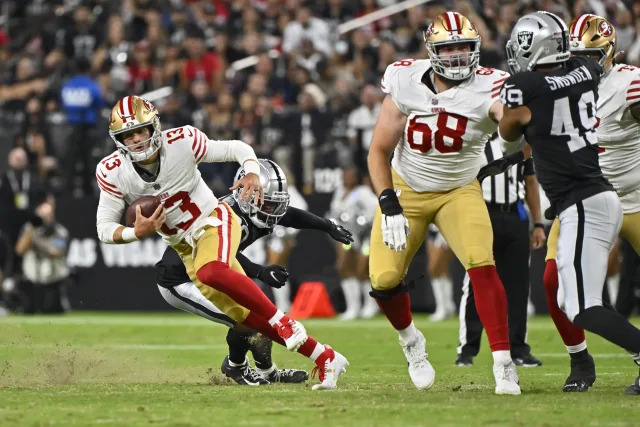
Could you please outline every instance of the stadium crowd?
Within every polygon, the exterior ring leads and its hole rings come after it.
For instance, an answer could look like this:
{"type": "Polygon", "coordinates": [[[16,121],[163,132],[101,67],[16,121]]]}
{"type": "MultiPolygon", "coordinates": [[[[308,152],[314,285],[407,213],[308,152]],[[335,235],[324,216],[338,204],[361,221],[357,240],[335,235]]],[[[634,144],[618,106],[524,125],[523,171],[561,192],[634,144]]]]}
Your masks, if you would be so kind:
{"type": "MultiPolygon", "coordinates": [[[[193,124],[215,139],[240,139],[252,145],[259,156],[270,157],[289,168],[299,185],[307,193],[313,190],[314,167],[335,167],[353,162],[362,167],[382,92],[377,89],[386,65],[400,58],[427,56],[421,33],[429,20],[449,8],[469,17],[482,36],[482,66],[505,68],[504,41],[518,16],[540,9],[552,11],[568,21],[587,11],[607,16],[617,28],[619,50],[627,51],[625,60],[632,64],[640,63],[640,38],[636,37],[636,26],[640,25],[640,1],[498,1],[432,1],[340,35],[340,24],[396,2],[392,0],[52,0],[9,1],[3,2],[0,36],[0,126],[3,130],[3,144],[25,147],[31,168],[47,181],[54,192],[73,192],[76,196],[96,192],[92,173],[97,160],[115,148],[107,133],[109,108],[124,94],[146,94],[159,107],[164,128],[193,124]],[[238,70],[233,62],[255,54],[252,65],[238,70]]],[[[235,165],[205,165],[202,174],[215,188],[225,188],[232,178],[235,165]]]]}

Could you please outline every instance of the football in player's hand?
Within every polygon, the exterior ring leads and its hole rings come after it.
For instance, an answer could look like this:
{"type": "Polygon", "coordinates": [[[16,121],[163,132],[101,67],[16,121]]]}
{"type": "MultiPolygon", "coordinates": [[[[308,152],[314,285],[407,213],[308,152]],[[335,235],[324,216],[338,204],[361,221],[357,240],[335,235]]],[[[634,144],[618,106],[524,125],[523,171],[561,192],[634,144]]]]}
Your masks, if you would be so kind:
{"type": "Polygon", "coordinates": [[[136,206],[140,206],[141,210],[141,214],[146,217],[151,217],[157,208],[160,204],[160,198],[155,196],[143,196],[132,203],[127,209],[125,216],[125,222],[127,227],[133,227],[136,217],[136,206]]]}

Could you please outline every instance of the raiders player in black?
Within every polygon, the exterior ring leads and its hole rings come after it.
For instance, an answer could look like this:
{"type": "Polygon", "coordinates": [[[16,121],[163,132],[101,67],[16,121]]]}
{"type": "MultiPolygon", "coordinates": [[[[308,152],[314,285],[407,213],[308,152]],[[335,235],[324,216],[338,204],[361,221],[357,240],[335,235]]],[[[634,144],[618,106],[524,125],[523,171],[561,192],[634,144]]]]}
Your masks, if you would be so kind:
{"type": "MultiPolygon", "coordinates": [[[[161,261],[156,264],[158,287],[163,298],[174,307],[229,326],[229,330],[226,338],[229,348],[229,354],[224,360],[221,368],[223,373],[238,383],[244,385],[263,385],[275,382],[298,383],[308,380],[308,373],[302,370],[288,369],[277,369],[271,358],[272,341],[253,331],[236,324],[205,298],[191,281],[177,252],[168,246],[161,261]],[[248,351],[252,353],[257,369],[252,369],[246,358],[248,351]]],[[[300,229],[315,229],[324,231],[337,241],[348,244],[354,241],[349,231],[327,219],[322,218],[303,210],[288,206],[289,198],[286,178],[281,168],[271,160],[259,159],[261,172],[260,177],[264,190],[264,203],[259,208],[240,199],[238,190],[232,194],[221,199],[233,209],[242,221],[242,237],[236,257],[248,277],[259,279],[271,287],[278,288],[285,284],[289,275],[288,271],[279,265],[263,266],[253,263],[240,252],[257,240],[272,233],[275,224],[300,229]]],[[[240,167],[236,177],[244,176],[244,170],[240,167]]]]}
{"type": "MultiPolygon", "coordinates": [[[[548,12],[537,12],[525,16],[516,23],[506,47],[509,65],[513,75],[505,81],[501,92],[504,114],[499,124],[499,133],[505,141],[518,141],[523,134],[526,141],[532,148],[533,158],[539,181],[551,202],[551,211],[546,213],[549,220],[558,215],[561,223],[557,262],[561,281],[560,305],[570,321],[582,328],[597,334],[630,352],[635,362],[640,366],[640,331],[615,311],[603,307],[602,296],[609,252],[621,227],[622,211],[620,202],[612,186],[602,175],[598,161],[596,133],[596,114],[597,90],[602,70],[598,63],[587,57],[570,57],[568,28],[560,18],[548,12]]],[[[565,386],[565,391],[585,391],[595,380],[595,371],[592,360],[575,360],[572,356],[572,371],[565,386]]],[[[627,394],[640,394],[640,375],[627,390],[627,394]]]]}

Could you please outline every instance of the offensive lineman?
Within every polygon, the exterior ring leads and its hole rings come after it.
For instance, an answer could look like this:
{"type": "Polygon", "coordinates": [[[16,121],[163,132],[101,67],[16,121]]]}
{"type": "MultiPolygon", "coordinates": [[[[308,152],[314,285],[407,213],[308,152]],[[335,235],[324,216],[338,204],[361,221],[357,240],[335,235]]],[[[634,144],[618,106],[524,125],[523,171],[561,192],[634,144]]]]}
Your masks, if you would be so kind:
{"type": "Polygon", "coordinates": [[[241,199],[255,202],[251,208],[255,211],[264,203],[257,158],[251,147],[240,141],[213,141],[196,128],[189,126],[161,131],[158,111],[150,102],[137,96],[126,96],[115,105],[111,114],[109,132],[118,150],[97,165],[96,176],[101,192],[97,215],[97,229],[100,240],[106,243],[127,243],[147,237],[156,232],[181,256],[189,276],[203,295],[230,318],[312,359],[319,370],[320,383],[313,386],[314,390],[335,389],[337,380],[349,364],[344,356],[308,337],[303,326],[277,309],[255,283],[247,277],[236,259],[236,253],[241,239],[241,229],[238,217],[226,203],[220,203],[201,178],[197,165],[202,162],[238,161],[247,173],[230,188],[241,188],[241,199]],[[163,202],[150,218],[145,218],[137,207],[135,227],[126,227],[119,224],[126,202],[130,204],[142,196],[158,196],[163,202]]]}
{"type": "MultiPolygon", "coordinates": [[[[507,141],[517,141],[523,134],[533,150],[533,157],[540,183],[551,202],[552,216],[559,216],[560,228],[557,244],[557,262],[560,279],[560,293],[557,299],[567,318],[576,325],[599,335],[632,353],[634,361],[640,365],[640,331],[619,314],[602,306],[602,294],[609,253],[622,224],[622,206],[612,186],[602,174],[598,161],[598,150],[596,138],[598,91],[602,67],[593,60],[583,57],[570,58],[569,45],[569,30],[561,19],[549,12],[538,12],[524,16],[516,23],[506,46],[509,65],[513,74],[504,84],[500,97],[506,106],[499,128],[500,135],[507,141]]],[[[566,384],[572,386],[570,376],[566,384]]]]}
{"type": "Polygon", "coordinates": [[[409,265],[424,238],[428,224],[435,223],[450,247],[468,271],[477,296],[476,302],[479,315],[486,328],[494,359],[493,370],[496,382],[495,394],[520,394],[519,379],[510,355],[506,294],[495,268],[492,251],[493,234],[487,209],[476,176],[483,162],[485,144],[496,129],[504,108],[498,98],[500,88],[508,73],[479,67],[480,36],[467,18],[455,12],[447,12],[436,17],[424,34],[429,59],[397,61],[387,67],[381,86],[386,96],[375,128],[368,159],[368,164],[374,188],[379,197],[380,208],[376,211],[371,238],[370,273],[374,297],[394,328],[398,331],[412,381],[418,389],[429,389],[434,382],[435,372],[427,358],[425,338],[412,321],[409,296],[404,281],[409,265]]]}
{"type": "MultiPolygon", "coordinates": [[[[599,94],[597,104],[598,117],[597,128],[597,138],[599,149],[599,163],[603,174],[614,187],[622,203],[623,216],[620,236],[630,242],[636,252],[640,254],[640,174],[637,170],[640,160],[640,75],[640,69],[628,65],[615,63],[616,47],[616,29],[603,17],[586,14],[574,20],[570,28],[570,49],[573,55],[588,55],[600,63],[604,70],[598,89],[599,94]]],[[[595,381],[595,365],[587,349],[584,330],[571,323],[564,312],[558,306],[558,273],[556,261],[560,221],[556,218],[549,235],[544,281],[550,313],[571,357],[571,372],[563,388],[564,391],[586,391],[595,381]]],[[[637,381],[627,390],[627,394],[640,394],[640,385],[637,381]]]]}
{"type": "MultiPolygon", "coordinates": [[[[229,354],[224,360],[221,368],[223,373],[238,383],[244,385],[262,385],[277,382],[297,383],[305,381],[309,377],[305,371],[290,369],[279,370],[271,361],[271,341],[263,339],[253,332],[240,330],[234,321],[223,313],[201,294],[194,283],[192,283],[182,262],[176,251],[169,247],[165,251],[161,260],[156,265],[158,288],[163,298],[174,307],[197,315],[217,323],[230,327],[226,338],[229,348],[229,354]],[[253,370],[246,359],[246,353],[251,350],[257,369],[253,370]]],[[[304,210],[289,206],[290,197],[287,179],[282,169],[273,161],[266,159],[259,159],[260,171],[260,180],[263,185],[265,202],[256,210],[241,199],[239,189],[234,190],[233,194],[220,199],[230,206],[242,222],[242,234],[239,251],[242,251],[259,239],[272,234],[276,225],[298,229],[315,229],[323,231],[342,244],[349,244],[352,240],[351,233],[344,228],[304,210]]],[[[235,256],[248,277],[257,278],[273,288],[277,289],[285,285],[289,274],[286,269],[278,265],[262,266],[252,262],[240,252],[235,256]]],[[[236,180],[240,179],[247,173],[241,166],[236,175],[236,180]]]]}

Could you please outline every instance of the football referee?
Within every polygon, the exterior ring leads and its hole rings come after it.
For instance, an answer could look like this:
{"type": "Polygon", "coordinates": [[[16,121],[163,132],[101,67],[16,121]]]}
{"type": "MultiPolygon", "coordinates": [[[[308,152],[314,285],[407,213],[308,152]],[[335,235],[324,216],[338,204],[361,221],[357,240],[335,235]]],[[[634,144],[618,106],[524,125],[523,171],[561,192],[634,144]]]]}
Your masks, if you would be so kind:
{"type": "MultiPolygon", "coordinates": [[[[491,220],[494,238],[493,247],[496,268],[505,288],[508,301],[508,317],[512,359],[517,366],[540,366],[541,362],[531,355],[530,348],[526,342],[527,326],[527,308],[529,293],[529,265],[530,247],[536,249],[542,247],[546,238],[541,218],[539,189],[532,161],[528,160],[511,167],[504,172],[487,178],[482,181],[482,189],[491,220]],[[524,205],[526,201],[533,224],[533,230],[530,237],[530,220],[524,205]]],[[[464,279],[459,314],[460,327],[459,332],[460,344],[457,349],[458,354],[455,364],[459,366],[470,366],[479,350],[483,328],[476,310],[473,290],[467,273],[464,279]]],[[[490,163],[504,156],[500,141],[494,137],[485,147],[486,161],[490,163]]]]}

